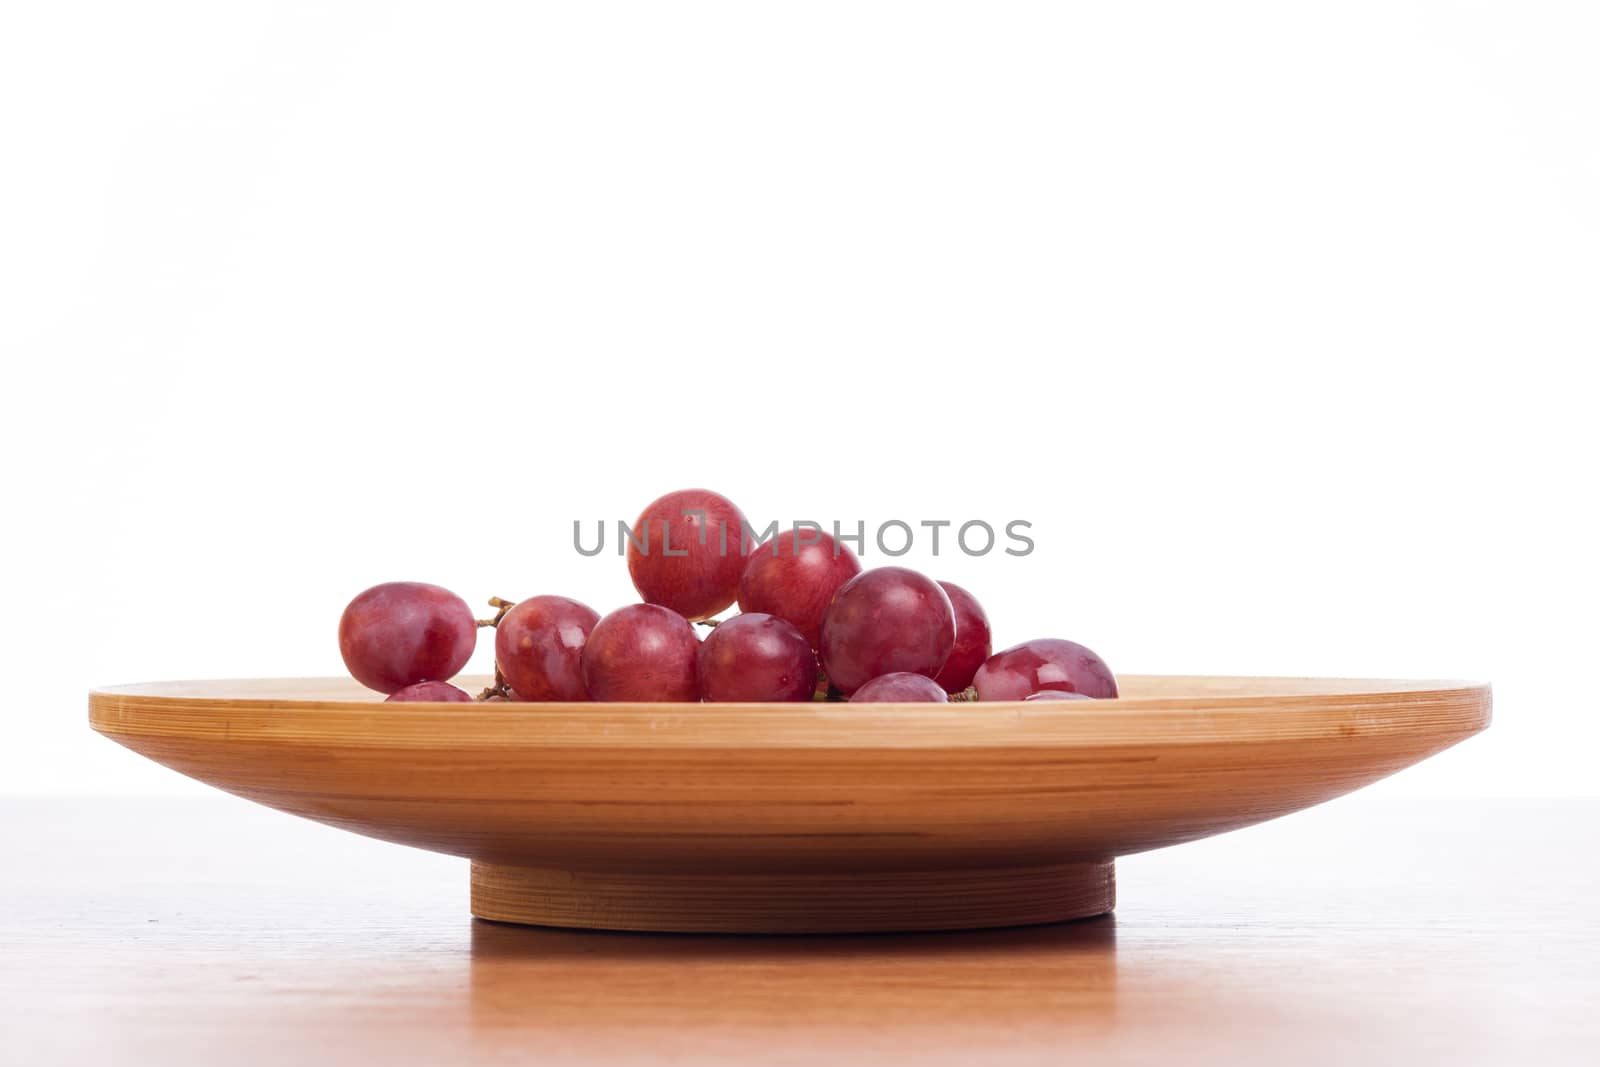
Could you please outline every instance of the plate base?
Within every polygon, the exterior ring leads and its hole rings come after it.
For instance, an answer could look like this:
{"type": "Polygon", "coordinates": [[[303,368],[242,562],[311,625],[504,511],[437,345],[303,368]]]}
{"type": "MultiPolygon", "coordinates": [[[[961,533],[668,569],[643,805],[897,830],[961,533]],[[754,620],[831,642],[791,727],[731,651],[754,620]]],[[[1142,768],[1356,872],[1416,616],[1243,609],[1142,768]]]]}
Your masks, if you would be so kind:
{"type": "Polygon", "coordinates": [[[474,862],[471,866],[471,911],[477,918],[510,923],[573,928],[692,933],[824,933],[945,930],[1037,924],[1096,916],[1113,910],[1115,899],[1114,863],[1107,860],[1022,868],[889,872],[774,874],[666,874],[592,873],[474,862]]]}

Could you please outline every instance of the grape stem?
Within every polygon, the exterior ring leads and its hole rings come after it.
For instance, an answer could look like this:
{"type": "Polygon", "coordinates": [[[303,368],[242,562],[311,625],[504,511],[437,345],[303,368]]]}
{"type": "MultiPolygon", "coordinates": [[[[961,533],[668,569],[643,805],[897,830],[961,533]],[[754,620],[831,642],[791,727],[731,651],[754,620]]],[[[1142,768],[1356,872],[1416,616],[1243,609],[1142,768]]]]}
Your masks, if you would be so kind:
{"type": "Polygon", "coordinates": [[[492,595],[488,601],[489,605],[498,611],[491,619],[476,620],[477,627],[496,627],[511,608],[515,606],[516,601],[509,601],[492,595]]]}
{"type": "Polygon", "coordinates": [[[498,664],[496,664],[493,684],[485,689],[476,696],[475,700],[482,702],[492,700],[511,700],[510,691],[498,664]]]}
{"type": "Polygon", "coordinates": [[[813,694],[812,700],[816,702],[840,702],[845,699],[844,695],[827,677],[819,668],[816,687],[813,694]]]}
{"type": "Polygon", "coordinates": [[[720,620],[714,619],[704,619],[700,620],[695,620],[695,624],[709,628],[714,628],[719,625],[720,620]]]}

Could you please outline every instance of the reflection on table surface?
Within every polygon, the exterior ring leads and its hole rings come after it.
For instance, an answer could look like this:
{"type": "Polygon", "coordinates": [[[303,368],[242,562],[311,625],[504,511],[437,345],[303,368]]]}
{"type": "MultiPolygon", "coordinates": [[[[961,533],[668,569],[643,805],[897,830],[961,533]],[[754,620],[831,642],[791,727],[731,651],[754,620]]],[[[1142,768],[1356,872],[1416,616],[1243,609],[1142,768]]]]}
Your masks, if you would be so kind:
{"type": "Polygon", "coordinates": [[[1052,926],[958,933],[759,938],[606,933],[513,927],[468,918],[465,863],[370,842],[235,801],[1,801],[0,1027],[7,1050],[31,1061],[178,1062],[226,1056],[230,1062],[433,1060],[487,1062],[535,1056],[543,1063],[879,1061],[1017,1063],[1058,1060],[1068,1051],[1135,1062],[1347,1062],[1353,1059],[1494,1062],[1560,1059],[1600,1041],[1592,1006],[1600,994],[1600,927],[1591,908],[1600,880],[1591,840],[1600,803],[1412,803],[1353,798],[1267,826],[1120,862],[1117,915],[1052,926]]]}

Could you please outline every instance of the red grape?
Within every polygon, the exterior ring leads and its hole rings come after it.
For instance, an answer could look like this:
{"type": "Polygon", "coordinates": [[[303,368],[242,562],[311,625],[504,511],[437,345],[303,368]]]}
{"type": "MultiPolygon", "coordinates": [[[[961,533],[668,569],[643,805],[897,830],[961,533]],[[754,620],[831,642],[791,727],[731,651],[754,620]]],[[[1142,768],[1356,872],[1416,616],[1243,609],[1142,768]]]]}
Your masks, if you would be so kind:
{"type": "Polygon", "coordinates": [[[822,667],[831,683],[847,695],[879,675],[902,672],[936,676],[950,654],[955,642],[955,615],[949,598],[935,581],[907,568],[886,567],[866,571],[847,582],[838,590],[823,619],[820,647],[822,667]]]}
{"type": "Polygon", "coordinates": [[[955,614],[956,626],[954,647],[935,679],[948,693],[958,693],[970,686],[977,670],[991,654],[991,631],[986,612],[972,594],[954,583],[939,581],[939,585],[949,597],[955,614]]]}
{"type": "Polygon", "coordinates": [[[709,490],[691,489],[671,492],[648,505],[637,519],[627,546],[628,571],[643,601],[666,607],[691,620],[710,618],[734,603],[749,546],[744,536],[745,516],[729,499],[709,490]]]}
{"type": "Polygon", "coordinates": [[[390,694],[416,682],[446,680],[458,673],[470,658],[476,644],[477,624],[469,607],[460,597],[436,585],[413,582],[392,582],[371,587],[350,601],[339,622],[339,648],[349,672],[366,687],[390,694]]]}
{"type": "Polygon", "coordinates": [[[473,698],[468,693],[449,683],[441,681],[424,681],[407,686],[388,696],[384,702],[472,702],[473,698]]]}
{"type": "Polygon", "coordinates": [[[496,665],[519,701],[583,701],[588,699],[581,666],[581,652],[600,615],[584,604],[562,596],[542,595],[520,601],[499,620],[495,640],[496,665]]]}
{"type": "Polygon", "coordinates": [[[699,642],[689,621],[669,608],[651,604],[635,604],[616,610],[599,620],[587,638],[580,659],[584,681],[590,699],[597,701],[697,701],[699,697],[696,669],[699,642]]]}
{"type": "Polygon", "coordinates": [[[806,531],[820,540],[796,545],[796,531],[791,529],[753,549],[744,567],[738,589],[738,601],[741,612],[773,614],[799,629],[813,649],[819,646],[822,616],[839,587],[863,570],[854,552],[825,532],[806,531]]]}
{"type": "Polygon", "coordinates": [[[813,649],[797,628],[780,618],[764,613],[743,613],[720,623],[704,639],[698,653],[698,676],[702,695],[706,700],[768,702],[811,700],[816,687],[817,667],[813,649]]]}
{"type": "Polygon", "coordinates": [[[1094,699],[1081,693],[1047,689],[1032,693],[1025,697],[1023,701],[1039,701],[1039,702],[1094,699]]]}
{"type": "Polygon", "coordinates": [[[901,703],[930,702],[948,702],[948,696],[944,688],[924,674],[899,672],[879,676],[862,686],[849,698],[850,702],[901,703]]]}
{"type": "Polygon", "coordinates": [[[1021,700],[1041,690],[1059,690],[1096,698],[1115,698],[1118,694],[1115,679],[1106,663],[1088,648],[1074,642],[1058,639],[1036,639],[1011,647],[990,657],[978,670],[974,681],[980,701],[1021,700]]]}

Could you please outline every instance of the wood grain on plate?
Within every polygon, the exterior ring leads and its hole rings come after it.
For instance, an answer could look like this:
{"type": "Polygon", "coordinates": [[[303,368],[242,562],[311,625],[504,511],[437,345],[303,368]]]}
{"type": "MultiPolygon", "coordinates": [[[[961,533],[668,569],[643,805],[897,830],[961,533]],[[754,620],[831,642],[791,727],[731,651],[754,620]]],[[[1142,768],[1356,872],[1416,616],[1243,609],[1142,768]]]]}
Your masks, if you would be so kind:
{"type": "Polygon", "coordinates": [[[160,763],[254,801],[375,837],[473,859],[474,913],[487,918],[554,925],[681,931],[814,931],[958,928],[1047,921],[1103,913],[1113,905],[1110,859],[1231,830],[1319,803],[1407,766],[1484,728],[1490,715],[1488,687],[1446,682],[1130,676],[1119,701],[1068,704],[841,705],[383,704],[351,681],[320,679],[181,682],[98,690],[89,697],[93,728],[160,763]]]}

